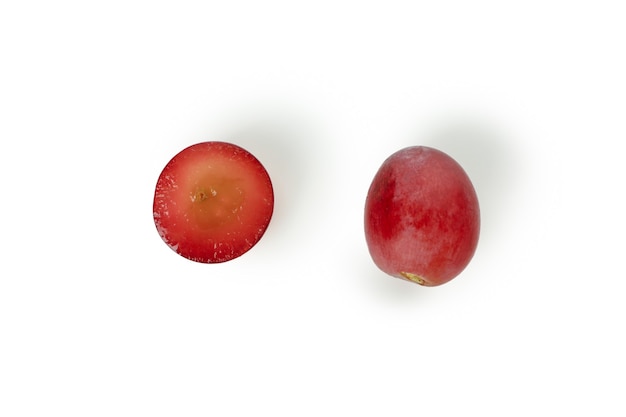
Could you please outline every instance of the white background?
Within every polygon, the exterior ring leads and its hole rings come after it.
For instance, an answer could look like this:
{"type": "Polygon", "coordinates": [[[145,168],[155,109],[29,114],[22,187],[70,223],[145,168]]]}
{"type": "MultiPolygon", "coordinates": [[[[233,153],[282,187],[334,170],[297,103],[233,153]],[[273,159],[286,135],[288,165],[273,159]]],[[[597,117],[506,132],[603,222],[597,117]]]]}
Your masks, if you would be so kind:
{"type": "Polygon", "coordinates": [[[0,416],[160,416],[541,415],[623,416],[626,412],[624,245],[625,224],[623,143],[626,136],[626,15],[619,1],[286,1],[5,1],[0,7],[0,224],[2,252],[0,267],[0,416]],[[482,210],[481,242],[472,262],[458,278],[438,288],[426,288],[386,276],[371,263],[363,235],[363,206],[369,183],[383,160],[398,149],[419,144],[437,147],[461,162],[475,184],[482,210]],[[186,146],[206,140],[230,140],[250,150],[266,167],[275,185],[275,215],[262,241],[243,257],[221,265],[196,264],[176,255],[159,238],[152,219],[153,186],[167,161],[186,146]]]}

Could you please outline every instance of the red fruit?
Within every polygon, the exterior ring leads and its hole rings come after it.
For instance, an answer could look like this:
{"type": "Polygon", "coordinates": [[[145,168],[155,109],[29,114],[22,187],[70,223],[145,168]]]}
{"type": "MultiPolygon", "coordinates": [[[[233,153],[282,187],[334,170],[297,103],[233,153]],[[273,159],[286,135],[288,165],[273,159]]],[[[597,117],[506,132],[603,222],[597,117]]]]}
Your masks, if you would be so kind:
{"type": "Polygon", "coordinates": [[[475,191],[469,178],[460,165],[448,155],[436,149],[425,147],[409,147],[396,152],[385,161],[375,176],[368,192],[365,208],[365,235],[369,251],[375,264],[383,271],[390,275],[428,286],[440,285],[454,278],[468,265],[477,247],[480,225],[479,205],[475,191]]]}
{"type": "Polygon", "coordinates": [[[273,189],[269,176],[262,164],[251,154],[239,146],[222,142],[205,142],[190,146],[174,156],[164,168],[157,182],[153,206],[154,221],[158,232],[167,245],[182,256],[194,261],[206,263],[225,262],[240,256],[252,248],[262,237],[271,219],[274,204],[273,189]]]}

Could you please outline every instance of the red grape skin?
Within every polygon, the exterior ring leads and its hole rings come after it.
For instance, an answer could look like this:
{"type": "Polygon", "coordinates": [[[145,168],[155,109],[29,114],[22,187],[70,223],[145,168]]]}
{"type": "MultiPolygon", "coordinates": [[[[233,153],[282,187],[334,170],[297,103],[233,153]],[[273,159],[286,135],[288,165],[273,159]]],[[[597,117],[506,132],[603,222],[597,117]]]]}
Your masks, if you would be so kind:
{"type": "Polygon", "coordinates": [[[387,274],[427,286],[436,286],[447,282],[460,274],[469,263],[475,252],[479,238],[480,218],[478,199],[471,181],[461,166],[448,155],[433,148],[417,146],[400,150],[384,161],[374,178],[368,192],[365,208],[365,236],[370,254],[375,264],[387,274]]]}

